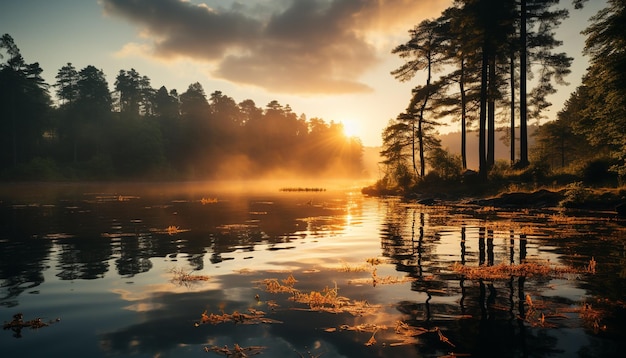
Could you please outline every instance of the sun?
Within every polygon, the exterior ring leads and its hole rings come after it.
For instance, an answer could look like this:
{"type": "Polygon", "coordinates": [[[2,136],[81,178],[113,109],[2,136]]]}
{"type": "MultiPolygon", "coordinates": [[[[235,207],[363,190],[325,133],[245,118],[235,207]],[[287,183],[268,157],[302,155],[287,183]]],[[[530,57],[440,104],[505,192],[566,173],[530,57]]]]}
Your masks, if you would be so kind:
{"type": "Polygon", "coordinates": [[[360,127],[358,121],[354,120],[342,120],[341,122],[343,126],[343,131],[345,136],[350,138],[351,137],[358,137],[360,134],[360,127]]]}

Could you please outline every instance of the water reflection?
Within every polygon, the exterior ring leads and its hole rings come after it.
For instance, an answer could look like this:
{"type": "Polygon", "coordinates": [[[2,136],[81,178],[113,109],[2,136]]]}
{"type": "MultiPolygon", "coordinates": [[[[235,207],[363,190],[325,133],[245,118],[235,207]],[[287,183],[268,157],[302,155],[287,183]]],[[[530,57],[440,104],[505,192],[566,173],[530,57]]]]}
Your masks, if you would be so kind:
{"type": "MultiPolygon", "coordinates": [[[[542,300],[543,307],[551,307],[558,312],[559,308],[576,307],[582,303],[568,297],[544,296],[544,292],[554,290],[550,277],[533,277],[533,282],[527,282],[526,276],[513,276],[506,280],[470,280],[450,274],[445,264],[458,261],[462,265],[491,266],[503,262],[522,264],[528,261],[528,237],[523,227],[513,221],[496,231],[492,221],[479,218],[466,218],[459,223],[458,233],[451,232],[443,216],[437,216],[431,221],[432,208],[392,203],[402,206],[402,210],[389,210],[382,232],[383,254],[391,258],[398,271],[407,272],[417,279],[411,286],[411,290],[422,293],[420,300],[399,302],[397,310],[409,317],[407,321],[415,326],[428,327],[438,326],[447,327],[450,340],[457,343],[458,352],[469,352],[478,356],[532,356],[571,355],[583,348],[580,341],[573,345],[571,337],[558,337],[548,330],[542,329],[551,325],[542,323],[541,329],[529,328],[527,318],[530,310],[535,310],[530,297],[542,300]],[[445,251],[454,247],[447,242],[458,240],[458,256],[452,251],[445,251]],[[457,289],[451,284],[458,281],[457,289]],[[452,303],[450,297],[457,297],[452,303]]],[[[551,246],[546,251],[555,253],[575,249],[578,259],[574,265],[592,256],[585,247],[551,246]]],[[[540,258],[541,247],[532,247],[537,251],[532,259],[540,258]]],[[[618,296],[624,297],[624,289],[618,289],[615,302],[619,302],[618,296]]],[[[587,225],[576,230],[586,232],[591,228],[587,225]]],[[[580,282],[582,288],[590,289],[585,280],[580,282]]],[[[559,317],[564,320],[577,318],[570,315],[559,317]]],[[[565,330],[571,323],[559,325],[565,330]]],[[[611,348],[604,353],[618,353],[611,348]]],[[[616,287],[623,287],[623,281],[616,287]]],[[[620,256],[624,253],[622,246],[620,256]]],[[[610,244],[603,249],[611,248],[610,244]]]]}
{"type": "MultiPolygon", "coordinates": [[[[0,300],[6,321],[16,309],[68,318],[35,339],[59,340],[69,331],[80,343],[75,349],[82,355],[206,356],[203,345],[258,345],[271,347],[270,356],[352,356],[443,356],[451,353],[478,356],[609,356],[623,347],[626,313],[626,253],[623,221],[603,218],[564,218],[555,213],[518,213],[421,206],[394,199],[374,199],[344,192],[228,195],[212,192],[151,194],[86,191],[24,199],[7,197],[0,201],[0,300]],[[300,307],[287,295],[265,293],[255,282],[270,277],[282,278],[286,271],[293,273],[302,292],[318,291],[336,284],[342,296],[381,306],[372,315],[325,314],[300,307]],[[469,279],[453,270],[453,264],[474,267],[549,260],[555,264],[584,268],[593,257],[599,262],[595,273],[559,278],[544,276],[513,276],[502,279],[469,279]],[[193,326],[203,312],[244,312],[251,307],[263,311],[282,324],[257,325],[229,324],[193,326]],[[177,267],[211,276],[210,281],[184,287],[171,282],[167,269],[177,267]],[[579,313],[583,303],[605,313],[596,320],[608,329],[591,325],[579,313]],[[393,329],[397,321],[426,333],[404,342],[393,329]],[[401,275],[411,279],[397,284],[366,283],[375,268],[381,277],[401,275]],[[357,266],[374,257],[384,258],[378,266],[352,272],[337,271],[341,263],[357,266]],[[367,324],[388,327],[375,332],[377,344],[365,346],[374,333],[344,328],[367,324]],[[97,332],[83,330],[86,317],[97,323],[97,332]]],[[[12,353],[28,355],[30,347],[0,335],[0,344],[12,353]]],[[[47,352],[51,356],[65,356],[60,346],[47,352]]],[[[36,338],[26,333],[23,340],[36,338]]]]}

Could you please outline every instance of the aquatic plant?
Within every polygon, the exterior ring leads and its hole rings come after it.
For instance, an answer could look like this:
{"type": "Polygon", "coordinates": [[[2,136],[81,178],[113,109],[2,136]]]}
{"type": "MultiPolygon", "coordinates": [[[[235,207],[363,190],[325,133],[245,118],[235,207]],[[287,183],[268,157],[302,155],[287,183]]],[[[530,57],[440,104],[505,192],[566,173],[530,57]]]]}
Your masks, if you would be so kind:
{"type": "Polygon", "coordinates": [[[283,192],[322,192],[327,190],[325,188],[307,187],[286,187],[284,188],[280,188],[279,190],[283,192]]]}
{"type": "Polygon", "coordinates": [[[22,329],[26,328],[37,329],[48,326],[54,323],[60,322],[60,318],[55,318],[57,319],[44,322],[41,318],[37,318],[30,320],[24,321],[22,313],[18,313],[13,315],[13,319],[9,322],[5,322],[3,325],[3,330],[12,330],[14,333],[14,337],[18,338],[22,337],[21,334],[22,329]]]}
{"type": "Polygon", "coordinates": [[[580,272],[572,267],[552,265],[547,262],[526,262],[519,264],[509,264],[503,263],[491,266],[484,265],[472,267],[458,263],[454,263],[452,267],[453,271],[462,275],[469,279],[485,279],[490,280],[507,279],[511,277],[526,277],[537,276],[560,277],[566,274],[574,274],[580,272]]]}
{"type": "Polygon", "coordinates": [[[175,267],[168,270],[168,272],[174,276],[170,280],[170,282],[180,285],[188,285],[191,283],[202,281],[206,281],[210,280],[210,276],[204,275],[193,274],[182,269],[183,268],[177,268],[175,267]]]}
{"type": "Polygon", "coordinates": [[[265,312],[257,310],[253,308],[248,308],[248,313],[242,313],[235,311],[231,314],[224,313],[220,314],[213,314],[215,313],[207,314],[206,309],[201,315],[201,320],[193,324],[197,327],[203,324],[212,324],[214,325],[227,322],[231,322],[241,324],[253,324],[266,323],[264,324],[282,323],[281,321],[275,320],[265,317],[265,312]]]}
{"type": "Polygon", "coordinates": [[[206,198],[202,197],[200,201],[202,205],[211,204],[213,204],[218,202],[218,199],[216,198],[206,198]]]}
{"type": "Polygon", "coordinates": [[[208,347],[204,347],[205,352],[212,352],[229,357],[234,358],[241,358],[248,357],[254,355],[261,354],[268,347],[260,346],[241,347],[236,342],[231,349],[226,345],[222,347],[214,346],[208,347]]]}

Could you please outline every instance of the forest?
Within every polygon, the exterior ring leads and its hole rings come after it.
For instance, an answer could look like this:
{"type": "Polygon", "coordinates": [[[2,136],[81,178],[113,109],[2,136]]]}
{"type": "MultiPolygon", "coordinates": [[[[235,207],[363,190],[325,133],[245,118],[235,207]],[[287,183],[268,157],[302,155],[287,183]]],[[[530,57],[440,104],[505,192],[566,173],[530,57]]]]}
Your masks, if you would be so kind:
{"type": "MultiPolygon", "coordinates": [[[[565,83],[573,58],[557,50],[562,43],[555,35],[555,30],[569,14],[568,8],[559,8],[559,0],[457,0],[437,18],[424,20],[409,31],[408,41],[395,47],[392,52],[404,60],[404,64],[390,73],[399,81],[411,81],[420,73],[426,79],[414,88],[406,110],[390,121],[384,130],[382,154],[386,174],[375,184],[375,190],[417,191],[433,183],[460,182],[471,177],[477,178],[472,182],[493,185],[495,179],[507,176],[510,182],[525,183],[579,181],[595,185],[621,185],[626,175],[626,33],[626,2],[617,0],[609,0],[606,7],[590,19],[588,27],[580,29],[586,37],[584,53],[591,61],[582,81],[553,121],[543,122],[534,134],[535,147],[529,148],[529,123],[536,123],[545,118],[545,110],[552,105],[547,97],[556,92],[555,85],[565,83]],[[454,155],[441,146],[437,129],[446,119],[461,124],[461,155],[454,155]],[[467,170],[467,139],[468,135],[478,135],[478,172],[467,170]],[[506,141],[510,149],[510,160],[496,163],[494,153],[495,143],[498,139],[506,141]]],[[[571,3],[574,12],[583,7],[586,1],[576,0],[571,3]]]]}
{"type": "Polygon", "coordinates": [[[92,65],[79,69],[68,63],[57,71],[55,84],[46,84],[41,75],[43,70],[37,62],[29,63],[23,58],[17,45],[9,34],[4,34],[0,41],[0,180],[156,180],[257,179],[273,176],[298,177],[356,178],[364,175],[363,146],[359,138],[345,136],[342,123],[298,115],[287,105],[281,105],[276,99],[260,109],[251,98],[239,102],[217,90],[208,95],[199,82],[193,83],[182,93],[164,87],[153,88],[148,77],[133,69],[119,71],[111,90],[103,71],[92,65]],[[53,102],[51,91],[57,97],[53,102]]]}

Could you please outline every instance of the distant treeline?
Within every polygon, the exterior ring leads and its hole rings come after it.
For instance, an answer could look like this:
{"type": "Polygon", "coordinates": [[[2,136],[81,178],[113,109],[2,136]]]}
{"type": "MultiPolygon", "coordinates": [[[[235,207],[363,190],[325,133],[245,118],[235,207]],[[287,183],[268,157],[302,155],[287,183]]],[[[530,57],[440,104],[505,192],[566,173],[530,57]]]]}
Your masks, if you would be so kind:
{"type": "Polygon", "coordinates": [[[135,69],[121,70],[115,80],[112,93],[103,72],[91,65],[79,70],[70,63],[58,70],[55,84],[47,84],[41,77],[42,70],[37,63],[26,63],[10,35],[4,34],[0,41],[0,178],[6,180],[29,180],[140,179],[206,179],[257,178],[269,175],[355,177],[363,175],[363,146],[360,139],[345,137],[342,124],[295,114],[289,106],[273,100],[261,109],[250,99],[239,102],[217,90],[207,96],[199,82],[193,83],[182,93],[162,87],[154,90],[148,77],[140,75],[135,69]],[[53,105],[50,91],[55,93],[58,105],[53,105]]]}

